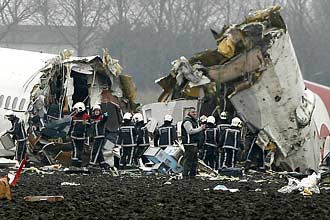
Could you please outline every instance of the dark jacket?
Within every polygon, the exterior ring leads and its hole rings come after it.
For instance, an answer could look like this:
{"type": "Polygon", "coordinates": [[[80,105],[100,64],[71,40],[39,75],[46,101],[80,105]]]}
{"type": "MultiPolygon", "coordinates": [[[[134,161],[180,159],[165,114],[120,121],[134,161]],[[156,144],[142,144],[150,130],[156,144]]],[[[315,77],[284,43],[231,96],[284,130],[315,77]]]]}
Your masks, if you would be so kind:
{"type": "Polygon", "coordinates": [[[218,129],[219,127],[220,133],[223,133],[225,129],[230,127],[231,126],[230,123],[227,122],[229,121],[221,119],[218,125],[217,124],[218,129]]]}
{"type": "Polygon", "coordinates": [[[141,122],[137,122],[136,124],[137,136],[137,145],[143,147],[149,146],[150,145],[149,140],[148,130],[147,129],[145,125],[146,125],[142,120],[141,122]]]}
{"type": "Polygon", "coordinates": [[[202,129],[200,128],[198,128],[198,124],[196,119],[189,115],[187,115],[185,119],[183,121],[181,127],[181,129],[182,143],[188,145],[198,145],[200,144],[202,139],[201,134],[202,129]],[[192,127],[192,131],[186,131],[185,126],[186,123],[190,123],[192,127]]]}
{"type": "Polygon", "coordinates": [[[174,145],[178,138],[177,135],[177,130],[175,126],[170,122],[166,121],[163,125],[157,128],[154,133],[154,146],[164,147],[166,146],[170,146],[174,145]]]}
{"type": "Polygon", "coordinates": [[[239,128],[235,126],[230,126],[229,128],[225,129],[225,130],[221,136],[220,141],[220,145],[224,147],[222,148],[228,148],[236,150],[243,149],[243,144],[241,140],[241,133],[239,128]]]}
{"type": "Polygon", "coordinates": [[[137,144],[137,130],[134,124],[129,120],[124,120],[124,122],[120,127],[118,130],[117,135],[116,145],[120,145],[123,147],[135,147],[137,144]]]}
{"type": "Polygon", "coordinates": [[[95,139],[100,138],[104,138],[105,136],[105,125],[109,116],[106,114],[101,114],[97,116],[94,116],[96,115],[91,116],[91,120],[90,133],[91,137],[95,139]]]}
{"type": "Polygon", "coordinates": [[[90,125],[90,116],[86,113],[82,112],[84,113],[78,113],[72,117],[70,125],[70,128],[68,133],[72,139],[75,139],[82,140],[86,139],[87,130],[90,125]]]}
{"type": "Polygon", "coordinates": [[[216,125],[209,123],[207,123],[205,129],[203,133],[203,141],[204,145],[206,145],[214,147],[218,147],[220,139],[220,132],[216,125]]]}
{"type": "Polygon", "coordinates": [[[13,139],[17,140],[18,141],[26,141],[27,139],[27,135],[24,126],[24,122],[17,117],[15,116],[11,121],[12,127],[7,132],[12,135],[13,135],[13,139]]]}

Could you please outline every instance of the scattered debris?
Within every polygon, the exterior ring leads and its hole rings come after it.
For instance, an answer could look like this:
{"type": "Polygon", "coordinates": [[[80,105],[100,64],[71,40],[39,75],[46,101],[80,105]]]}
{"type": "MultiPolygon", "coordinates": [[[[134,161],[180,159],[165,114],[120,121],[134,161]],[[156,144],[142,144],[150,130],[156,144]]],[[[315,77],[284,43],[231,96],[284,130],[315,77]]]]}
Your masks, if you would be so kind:
{"type": "Polygon", "coordinates": [[[220,181],[225,180],[234,181],[247,182],[247,180],[240,180],[240,178],[238,177],[229,176],[225,176],[217,175],[219,176],[209,178],[209,180],[213,180],[211,181],[218,180],[222,180],[220,181]]]}
{"type": "Polygon", "coordinates": [[[62,165],[60,164],[55,164],[53,165],[45,166],[38,168],[41,170],[46,172],[55,171],[59,171],[57,170],[61,169],[62,165]]]}
{"type": "Polygon", "coordinates": [[[64,197],[62,196],[26,196],[25,198],[24,196],[24,201],[29,202],[35,202],[46,201],[51,203],[56,202],[60,202],[64,201],[64,197]]]}
{"type": "Polygon", "coordinates": [[[30,167],[28,168],[24,168],[22,171],[22,173],[29,173],[44,174],[51,174],[54,172],[46,172],[39,169],[35,167],[30,167]]]}
{"type": "Polygon", "coordinates": [[[5,177],[1,177],[0,180],[0,199],[3,199],[12,200],[12,195],[9,182],[9,179],[6,175],[5,177]]]}
{"type": "Polygon", "coordinates": [[[217,176],[218,174],[218,172],[214,170],[210,167],[205,164],[204,161],[203,161],[199,159],[198,160],[198,167],[201,171],[206,172],[206,173],[211,175],[212,176],[217,176]]]}
{"type": "Polygon", "coordinates": [[[224,168],[220,170],[219,169],[219,173],[220,175],[229,176],[240,177],[244,175],[244,169],[240,168],[236,168],[232,167],[234,168],[224,168]]]}
{"type": "Polygon", "coordinates": [[[1,143],[5,150],[10,150],[16,147],[15,146],[13,139],[11,137],[8,133],[4,133],[4,134],[0,136],[0,139],[1,143]]]}
{"type": "Polygon", "coordinates": [[[80,184],[79,183],[69,182],[63,182],[62,181],[61,186],[80,186],[80,184]]]}
{"type": "Polygon", "coordinates": [[[16,160],[12,160],[4,158],[0,158],[0,168],[4,168],[15,167],[18,163],[18,161],[16,160]]]}
{"type": "Polygon", "coordinates": [[[320,192],[319,188],[317,185],[319,178],[316,174],[317,173],[313,173],[313,174],[307,177],[300,180],[297,179],[292,177],[288,177],[288,185],[283,187],[282,188],[278,190],[278,192],[283,193],[290,193],[296,191],[298,191],[305,195],[312,195],[310,194],[315,193],[319,194],[320,192]]]}
{"type": "Polygon", "coordinates": [[[218,185],[214,187],[213,190],[230,191],[228,192],[237,192],[240,190],[238,189],[230,189],[223,185],[218,185]]]}
{"type": "Polygon", "coordinates": [[[66,168],[62,170],[67,174],[90,174],[90,171],[87,169],[83,167],[82,168],[74,167],[69,167],[71,168],[66,168]]]}
{"type": "Polygon", "coordinates": [[[183,151],[181,147],[168,147],[164,150],[158,147],[150,147],[144,152],[144,156],[154,163],[153,167],[149,169],[145,167],[140,168],[146,171],[154,170],[160,173],[166,174],[170,172],[177,173],[178,173],[182,172],[183,168],[178,162],[183,155],[183,151]]]}

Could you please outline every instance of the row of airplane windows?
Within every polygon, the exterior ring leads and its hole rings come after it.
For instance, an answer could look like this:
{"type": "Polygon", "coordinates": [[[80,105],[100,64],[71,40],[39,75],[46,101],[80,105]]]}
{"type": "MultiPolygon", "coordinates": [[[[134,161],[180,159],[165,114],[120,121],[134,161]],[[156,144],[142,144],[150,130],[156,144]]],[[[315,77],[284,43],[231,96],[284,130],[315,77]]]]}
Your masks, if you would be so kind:
{"type": "MultiPolygon", "coordinates": [[[[24,107],[26,100],[24,98],[20,100],[20,102],[19,103],[19,98],[17,97],[14,98],[12,102],[11,101],[12,97],[11,96],[7,96],[7,99],[6,97],[4,108],[6,109],[10,109],[22,111],[24,107]],[[11,107],[10,105],[11,103],[11,107]],[[18,106],[18,110],[17,108],[18,106]]],[[[2,107],[4,102],[5,97],[6,96],[2,95],[0,97],[0,107],[2,107]]]]}

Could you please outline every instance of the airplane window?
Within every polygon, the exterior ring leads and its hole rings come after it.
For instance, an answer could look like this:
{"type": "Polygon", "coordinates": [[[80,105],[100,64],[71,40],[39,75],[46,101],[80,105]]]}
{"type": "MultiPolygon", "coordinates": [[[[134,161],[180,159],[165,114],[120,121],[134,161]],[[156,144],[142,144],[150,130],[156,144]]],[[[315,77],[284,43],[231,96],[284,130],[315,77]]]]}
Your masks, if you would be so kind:
{"type": "Polygon", "coordinates": [[[5,103],[5,108],[9,108],[10,103],[11,99],[11,96],[8,96],[5,103]]]}
{"type": "Polygon", "coordinates": [[[3,102],[4,96],[5,95],[1,95],[0,98],[0,107],[1,107],[3,102]]]}
{"type": "MultiPolygon", "coordinates": [[[[26,100],[23,98],[20,103],[19,106],[19,110],[23,110],[24,106],[26,100]]],[[[0,104],[0,106],[1,106],[1,105],[0,104]]]]}
{"type": "Polygon", "coordinates": [[[16,109],[17,104],[18,100],[18,99],[19,98],[15,97],[12,104],[12,109],[16,109]]]}

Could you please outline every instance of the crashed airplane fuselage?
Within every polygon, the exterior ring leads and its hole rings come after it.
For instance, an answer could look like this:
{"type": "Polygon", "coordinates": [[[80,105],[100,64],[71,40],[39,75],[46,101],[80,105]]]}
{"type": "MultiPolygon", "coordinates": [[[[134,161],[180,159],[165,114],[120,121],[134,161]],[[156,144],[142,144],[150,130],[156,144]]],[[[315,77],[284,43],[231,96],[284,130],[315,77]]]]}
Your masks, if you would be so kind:
{"type": "MultiPolygon", "coordinates": [[[[108,112],[111,116],[106,123],[106,129],[110,140],[115,139],[117,129],[122,121],[122,111],[131,111],[135,110],[136,88],[131,76],[122,74],[122,69],[117,60],[113,59],[106,49],[103,56],[77,57],[72,57],[70,51],[65,51],[58,56],[49,54],[40,55],[39,53],[7,49],[4,52],[12,52],[19,58],[24,59],[23,55],[27,54],[30,58],[26,66],[32,66],[23,73],[21,70],[18,74],[13,64],[10,74],[13,79],[17,78],[19,73],[21,83],[16,83],[15,93],[8,94],[8,97],[18,97],[14,99],[7,98],[5,102],[6,109],[10,109],[17,113],[20,118],[24,120],[28,131],[30,157],[39,161],[51,164],[57,162],[56,156],[70,159],[70,155],[62,152],[70,152],[72,148],[70,140],[67,133],[71,117],[72,107],[76,102],[84,102],[88,112],[94,104],[100,104],[103,110],[108,112]],[[20,105],[20,98],[24,98],[24,103],[20,105]]],[[[8,120],[8,126],[11,124],[8,120]]]]}
{"type": "Polygon", "coordinates": [[[178,98],[203,99],[199,114],[216,115],[218,109],[231,112],[232,117],[238,115],[244,122],[249,131],[253,133],[258,132],[257,143],[261,148],[272,151],[273,165],[283,170],[304,172],[309,169],[317,170],[329,153],[330,148],[329,131],[330,125],[329,114],[321,98],[315,93],[306,88],[287,28],[279,12],[281,8],[276,6],[262,11],[257,11],[249,15],[246,20],[241,23],[225,27],[220,34],[213,31],[218,46],[216,50],[208,50],[197,54],[188,60],[183,57],[174,62],[171,73],[157,82],[164,90],[158,101],[174,100],[178,98]]]}

